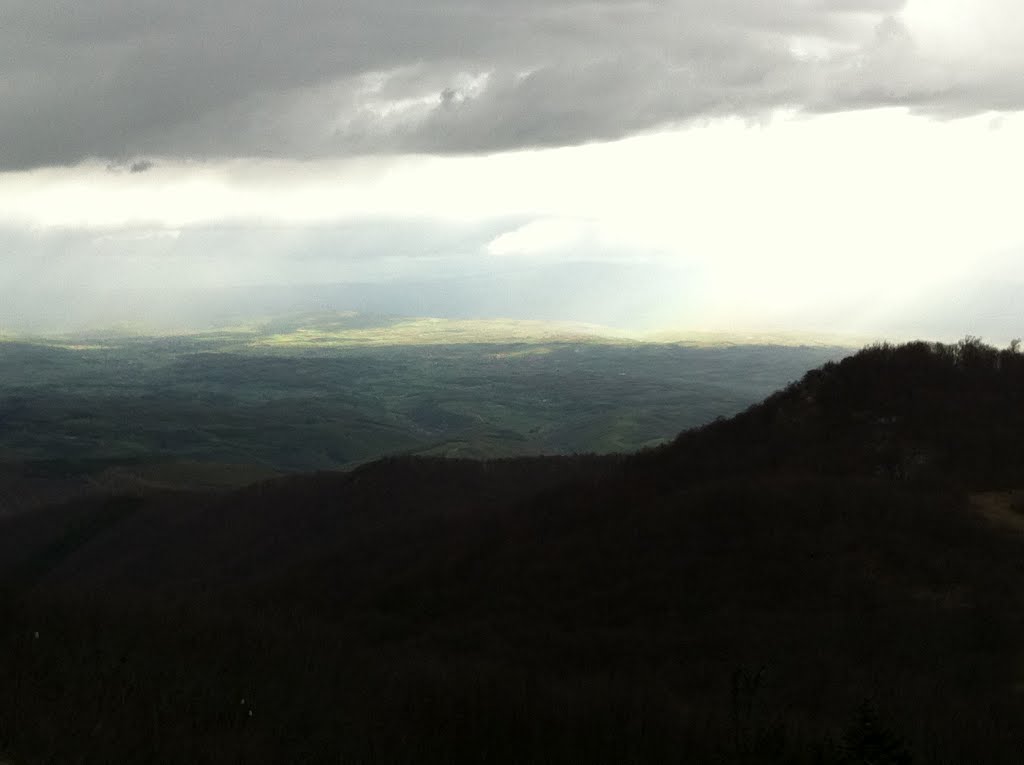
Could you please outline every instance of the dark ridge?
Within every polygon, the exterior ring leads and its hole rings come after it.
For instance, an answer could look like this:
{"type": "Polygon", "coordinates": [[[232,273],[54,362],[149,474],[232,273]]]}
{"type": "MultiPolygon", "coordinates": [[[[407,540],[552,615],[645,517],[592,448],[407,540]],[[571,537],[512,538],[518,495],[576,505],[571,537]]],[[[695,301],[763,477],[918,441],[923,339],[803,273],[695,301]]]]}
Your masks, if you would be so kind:
{"type": "Polygon", "coordinates": [[[1024,486],[1024,354],[1013,350],[995,350],[970,337],[956,345],[916,342],[900,346],[882,345],[869,347],[839,362],[830,362],[737,416],[680,434],[671,445],[636,456],[632,464],[655,481],[687,482],[715,476],[738,475],[780,470],[800,470],[822,475],[864,475],[895,479],[956,481],[981,490],[1024,486]]]}
{"type": "Polygon", "coordinates": [[[272,579],[293,566],[355,547],[371,551],[390,533],[412,534],[432,527],[447,528],[474,521],[472,516],[492,514],[560,484],[596,479],[617,469],[621,457],[581,456],[522,458],[481,461],[418,457],[387,458],[350,471],[288,476],[254,484],[231,493],[161,492],[131,497],[95,496],[9,519],[0,538],[0,572],[35,571],[35,580],[48,587],[91,587],[149,597],[155,592],[196,594],[233,583],[272,579]],[[132,508],[131,518],[121,508],[132,508]]]}

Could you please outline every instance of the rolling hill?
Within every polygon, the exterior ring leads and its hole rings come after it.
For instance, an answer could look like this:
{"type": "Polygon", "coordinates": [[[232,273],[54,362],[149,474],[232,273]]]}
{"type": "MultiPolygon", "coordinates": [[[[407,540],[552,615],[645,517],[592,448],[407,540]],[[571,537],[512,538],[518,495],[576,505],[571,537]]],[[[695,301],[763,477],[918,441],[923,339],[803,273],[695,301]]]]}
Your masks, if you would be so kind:
{"type": "Polygon", "coordinates": [[[0,537],[0,748],[19,762],[406,762],[1017,763],[1024,748],[1024,537],[1016,520],[1024,479],[1024,354],[991,349],[970,338],[954,346],[922,343],[875,347],[822,367],[738,415],[684,432],[669,443],[629,455],[538,457],[478,461],[408,456],[379,460],[350,470],[273,478],[235,490],[101,493],[4,520],[0,537]]]}

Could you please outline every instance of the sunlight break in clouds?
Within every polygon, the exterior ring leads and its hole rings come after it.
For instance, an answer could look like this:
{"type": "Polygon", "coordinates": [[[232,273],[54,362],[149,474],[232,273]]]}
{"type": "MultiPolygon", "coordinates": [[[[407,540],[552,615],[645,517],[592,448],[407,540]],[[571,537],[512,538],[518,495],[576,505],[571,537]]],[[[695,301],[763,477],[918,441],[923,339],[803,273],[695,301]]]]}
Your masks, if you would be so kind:
{"type": "MultiPolygon", "coordinates": [[[[468,246],[480,255],[543,254],[551,256],[654,257],[705,273],[714,293],[704,298],[707,325],[757,325],[759,318],[793,324],[821,320],[819,307],[842,305],[851,324],[870,312],[880,314],[971,273],[986,259],[1022,245],[1012,180],[1024,174],[1024,119],[1010,114],[995,122],[989,115],[943,123],[886,110],[817,117],[781,114],[764,126],[726,119],[686,130],[581,147],[480,157],[359,160],[331,163],[239,163],[161,166],[140,174],[112,173],[101,167],[36,171],[8,176],[0,191],[0,209],[9,226],[95,230],[98,237],[122,238],[124,257],[161,258],[161,272],[179,250],[171,237],[156,250],[143,250],[140,238],[164,231],[226,225],[265,229],[263,250],[275,252],[284,268],[322,279],[324,256],[343,264],[352,253],[344,249],[322,254],[315,270],[302,254],[316,248],[318,227],[345,222],[442,221],[458,227],[483,223],[494,233],[468,246]],[[307,232],[282,241],[281,228],[307,232]]],[[[225,283],[258,283],[261,268],[269,281],[281,278],[265,258],[257,237],[221,237],[219,250],[191,264],[207,285],[212,274],[225,283]]],[[[444,242],[423,251],[414,239],[400,246],[404,255],[444,257],[444,242]]],[[[170,268],[171,277],[187,287],[190,271],[170,268]]],[[[464,261],[441,262],[441,269],[466,268],[464,261]]],[[[394,242],[379,256],[395,255],[394,242]]]]}

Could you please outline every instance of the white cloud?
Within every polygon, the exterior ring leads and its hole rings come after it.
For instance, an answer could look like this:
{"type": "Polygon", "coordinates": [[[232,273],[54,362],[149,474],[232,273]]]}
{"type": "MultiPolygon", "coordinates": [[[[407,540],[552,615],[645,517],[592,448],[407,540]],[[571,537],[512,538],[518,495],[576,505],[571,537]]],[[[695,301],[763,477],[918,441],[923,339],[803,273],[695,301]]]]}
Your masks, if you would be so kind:
{"type": "Polygon", "coordinates": [[[530,255],[574,251],[587,241],[587,226],[578,220],[555,218],[537,220],[501,234],[490,242],[485,249],[492,255],[530,255]]]}

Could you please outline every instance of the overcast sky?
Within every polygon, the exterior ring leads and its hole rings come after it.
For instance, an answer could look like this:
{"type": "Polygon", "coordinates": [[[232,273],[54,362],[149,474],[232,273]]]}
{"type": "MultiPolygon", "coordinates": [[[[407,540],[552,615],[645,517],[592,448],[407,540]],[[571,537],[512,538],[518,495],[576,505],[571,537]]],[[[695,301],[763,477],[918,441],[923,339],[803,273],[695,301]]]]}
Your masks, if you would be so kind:
{"type": "Polygon", "coordinates": [[[981,335],[997,341],[1023,333],[1024,231],[1018,221],[1024,163],[1024,14],[1012,0],[446,0],[88,0],[0,0],[0,299],[30,312],[35,291],[388,282],[432,295],[408,310],[598,320],[654,328],[834,331],[900,335],[981,335]]]}

